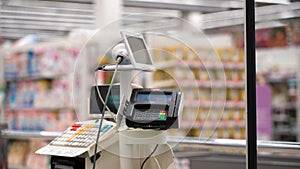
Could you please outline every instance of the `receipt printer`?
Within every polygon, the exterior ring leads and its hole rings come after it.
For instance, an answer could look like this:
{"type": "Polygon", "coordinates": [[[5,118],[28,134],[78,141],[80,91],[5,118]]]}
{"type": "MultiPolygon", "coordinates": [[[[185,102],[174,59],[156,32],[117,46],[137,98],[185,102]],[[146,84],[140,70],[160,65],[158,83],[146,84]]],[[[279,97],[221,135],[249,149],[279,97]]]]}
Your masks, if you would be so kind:
{"type": "Polygon", "coordinates": [[[128,127],[148,129],[156,129],[165,130],[169,128],[179,128],[178,120],[179,114],[181,106],[182,92],[177,90],[167,89],[157,89],[141,88],[133,89],[130,99],[130,101],[126,101],[125,106],[123,112],[126,118],[126,124],[128,127]]]}

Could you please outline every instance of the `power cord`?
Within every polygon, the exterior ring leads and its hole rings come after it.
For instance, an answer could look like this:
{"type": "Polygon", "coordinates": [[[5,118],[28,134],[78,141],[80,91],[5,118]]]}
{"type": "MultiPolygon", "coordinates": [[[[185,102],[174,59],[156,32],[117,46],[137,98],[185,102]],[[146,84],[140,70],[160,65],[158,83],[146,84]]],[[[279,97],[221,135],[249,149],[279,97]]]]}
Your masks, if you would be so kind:
{"type": "MultiPolygon", "coordinates": [[[[106,108],[111,116],[114,120],[116,123],[116,118],[114,114],[105,103],[105,102],[102,97],[100,93],[100,91],[98,87],[97,88],[97,84],[96,81],[97,83],[96,77],[95,75],[95,81],[97,94],[100,99],[100,101],[101,101],[103,105],[105,105],[106,108]]],[[[100,107],[99,108],[100,110],[100,107]]]]}
{"type": "MultiPolygon", "coordinates": [[[[116,123],[117,121],[117,120],[114,113],[112,113],[112,112],[107,105],[103,99],[100,93],[100,91],[98,87],[97,86],[97,78],[95,77],[97,77],[95,74],[94,79],[94,83],[96,84],[96,88],[97,94],[100,99],[100,100],[104,106],[108,111],[108,112],[114,120],[116,123]]],[[[120,55],[118,55],[116,59],[116,63],[120,64],[124,59],[124,56],[120,55]]],[[[96,68],[95,71],[102,70],[103,70],[102,68],[104,67],[100,66],[96,68]]],[[[116,67],[117,69],[117,64],[116,67]]],[[[107,94],[109,94],[108,92],[107,94]]],[[[113,79],[112,80],[113,82],[113,79]]]]}
{"type": "MultiPolygon", "coordinates": [[[[96,165],[97,155],[96,157],[97,151],[98,143],[100,136],[100,132],[102,127],[103,119],[104,121],[105,108],[107,107],[107,103],[109,96],[110,90],[111,92],[112,85],[116,75],[116,73],[118,69],[119,64],[122,60],[122,57],[117,57],[116,64],[115,62],[116,67],[113,74],[110,85],[109,86],[105,99],[104,105],[101,113],[102,113],[101,115],[100,122],[97,134],[96,142],[94,152],[94,156],[93,161],[94,161],[93,165],[93,169],[97,168],[96,167],[96,165]]],[[[102,98],[101,95],[98,96],[101,98],[102,98]]],[[[99,90],[98,87],[95,88],[99,90]]],[[[98,94],[100,94],[100,93],[98,90],[98,94]]]]}
{"type": "Polygon", "coordinates": [[[157,167],[159,169],[161,169],[161,167],[156,157],[154,157],[155,163],[156,161],[157,167]]]}
{"type": "Polygon", "coordinates": [[[153,150],[144,160],[140,168],[140,169],[144,169],[143,168],[145,164],[155,152],[157,150],[158,146],[158,144],[156,144],[155,148],[153,150]]]}

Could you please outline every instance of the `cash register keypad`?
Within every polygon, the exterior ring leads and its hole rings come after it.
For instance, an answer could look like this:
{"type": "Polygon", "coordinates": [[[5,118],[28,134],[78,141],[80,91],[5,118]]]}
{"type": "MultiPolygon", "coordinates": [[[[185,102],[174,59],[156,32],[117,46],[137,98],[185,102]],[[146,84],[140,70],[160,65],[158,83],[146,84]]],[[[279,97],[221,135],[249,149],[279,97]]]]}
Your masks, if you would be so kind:
{"type": "MultiPolygon", "coordinates": [[[[56,146],[60,146],[81,147],[87,147],[95,143],[96,138],[99,127],[99,122],[94,121],[96,120],[90,120],[92,121],[87,121],[82,123],[80,122],[74,124],[64,131],[62,135],[56,138],[52,141],[51,140],[50,145],[56,146]]],[[[109,133],[109,131],[113,130],[114,126],[113,123],[104,120],[102,124],[102,127],[100,131],[100,136],[99,140],[109,133]]]]}
{"type": "Polygon", "coordinates": [[[150,109],[146,111],[140,111],[136,110],[134,116],[133,120],[149,121],[160,120],[165,120],[166,112],[167,111],[163,110],[150,109]]]}

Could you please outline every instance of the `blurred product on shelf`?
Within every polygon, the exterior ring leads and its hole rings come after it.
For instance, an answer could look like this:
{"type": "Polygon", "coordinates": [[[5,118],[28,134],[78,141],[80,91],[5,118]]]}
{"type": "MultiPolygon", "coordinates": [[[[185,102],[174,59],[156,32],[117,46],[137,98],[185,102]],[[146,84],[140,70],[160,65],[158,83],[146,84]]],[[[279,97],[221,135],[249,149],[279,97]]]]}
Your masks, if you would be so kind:
{"type": "Polygon", "coordinates": [[[35,45],[12,48],[3,52],[5,90],[6,91],[4,110],[4,117],[5,121],[8,125],[8,130],[12,133],[16,133],[14,138],[9,139],[8,164],[10,168],[17,168],[44,169],[48,168],[49,160],[47,156],[41,156],[34,153],[37,149],[47,144],[43,139],[47,140],[50,135],[43,137],[42,131],[57,132],[63,131],[69,126],[75,122],[76,116],[72,101],[72,87],[74,70],[79,53],[79,48],[66,43],[41,43],[35,45]],[[23,139],[22,132],[26,132],[29,136],[23,139]],[[39,139],[30,139],[34,135],[39,139]]]}
{"type": "Polygon", "coordinates": [[[290,41],[291,39],[291,43],[290,44],[292,45],[299,46],[300,44],[300,26],[299,22],[293,22],[288,24],[290,25],[287,28],[287,29],[289,32],[291,36],[290,41]]]}
{"type": "MultiPolygon", "coordinates": [[[[281,63],[277,63],[282,60],[286,60],[286,56],[279,57],[282,51],[273,49],[273,51],[268,51],[269,55],[273,57],[273,62],[268,62],[268,68],[266,65],[267,63],[261,63],[258,67],[258,80],[264,79],[265,85],[269,87],[271,91],[271,96],[269,99],[271,103],[271,119],[272,133],[271,140],[278,141],[296,141],[299,139],[297,135],[297,117],[298,119],[297,110],[297,74],[297,70],[295,66],[297,57],[289,56],[289,62],[281,63]],[[295,64],[291,64],[292,61],[295,64]],[[260,69],[263,67],[265,69],[260,69]]],[[[290,53],[297,51],[297,49],[292,49],[292,51],[288,51],[290,53]]],[[[258,101],[260,97],[264,97],[267,95],[262,95],[258,97],[258,101]]],[[[262,116],[258,121],[265,119],[262,116]]],[[[266,110],[265,108],[260,110],[266,110]]],[[[263,55],[261,56],[267,57],[263,55]]]]}
{"type": "Polygon", "coordinates": [[[187,158],[180,158],[182,159],[175,158],[175,164],[174,169],[190,169],[190,160],[187,158]]]}
{"type": "Polygon", "coordinates": [[[154,62],[159,70],[153,73],[152,82],[148,86],[172,88],[181,87],[185,95],[185,104],[182,115],[181,128],[177,130],[170,130],[168,135],[177,136],[184,136],[186,135],[195,137],[245,139],[245,107],[244,96],[245,98],[244,82],[245,76],[244,71],[244,54],[243,50],[232,48],[221,48],[211,49],[203,47],[196,47],[191,49],[181,46],[171,46],[160,49],[154,52],[154,62]]]}
{"type": "Polygon", "coordinates": [[[287,35],[285,27],[279,27],[277,28],[270,28],[260,29],[256,31],[256,47],[260,48],[273,47],[282,47],[287,46],[287,35]]]}
{"type": "Polygon", "coordinates": [[[44,109],[51,108],[60,108],[71,107],[71,81],[66,77],[60,77],[57,79],[53,79],[52,82],[48,80],[29,80],[14,82],[10,82],[8,86],[8,103],[7,108],[46,108],[44,109]]]}
{"type": "Polygon", "coordinates": [[[47,168],[49,164],[49,157],[41,155],[36,154],[35,151],[39,149],[39,148],[44,146],[47,145],[47,142],[43,141],[33,140],[31,140],[29,144],[29,151],[27,153],[26,161],[25,166],[28,168],[34,169],[38,169],[47,168]]]}
{"type": "MultiPolygon", "coordinates": [[[[260,61],[257,67],[257,71],[258,83],[261,84],[261,81],[264,81],[265,85],[270,87],[271,93],[270,101],[271,103],[271,113],[272,131],[272,135],[271,140],[278,141],[297,141],[297,102],[297,65],[297,61],[298,55],[294,53],[299,52],[299,49],[291,47],[286,49],[284,48],[259,50],[257,56],[260,61]],[[289,57],[288,61],[286,58],[287,54],[289,57]]],[[[262,91],[266,93],[266,90],[262,91]]]]}
{"type": "MultiPolygon", "coordinates": [[[[9,145],[8,159],[9,167],[16,168],[26,168],[35,169],[48,168],[49,161],[48,157],[36,155],[34,152],[47,143],[43,141],[38,141],[39,139],[47,139],[47,136],[44,137],[40,132],[44,131],[55,132],[64,131],[70,124],[74,123],[76,116],[72,101],[72,89],[74,68],[79,54],[79,48],[65,43],[44,43],[31,46],[24,46],[8,50],[3,54],[4,70],[4,78],[6,86],[6,92],[4,108],[4,117],[5,121],[8,125],[8,131],[15,132],[17,136],[27,132],[28,135],[36,135],[38,139],[33,141],[30,136],[24,138],[21,136],[15,138],[9,139],[9,145]]],[[[78,82],[76,87],[81,85],[78,82]]]]}
{"type": "Polygon", "coordinates": [[[5,98],[5,94],[4,89],[3,91],[0,87],[0,113],[1,111],[1,110],[3,107],[4,102],[5,98]]]}
{"type": "Polygon", "coordinates": [[[299,33],[298,26],[299,24],[297,22],[288,24],[285,28],[281,27],[276,29],[271,29],[274,31],[279,31],[286,32],[286,39],[287,43],[286,46],[276,46],[278,47],[267,46],[267,48],[263,48],[257,49],[257,68],[256,66],[257,74],[257,83],[260,85],[265,85],[270,87],[271,93],[270,101],[271,103],[271,109],[272,135],[271,140],[276,141],[299,141],[300,136],[297,131],[299,127],[299,117],[297,108],[298,106],[297,92],[299,89],[297,88],[298,84],[299,60],[299,50],[295,41],[299,33]]]}
{"type": "Polygon", "coordinates": [[[4,75],[6,83],[6,88],[7,92],[4,116],[11,130],[32,131],[62,131],[75,120],[75,115],[71,101],[71,93],[72,78],[68,75],[72,75],[75,64],[79,51],[77,47],[51,46],[45,46],[41,47],[38,45],[32,48],[26,47],[18,48],[9,52],[4,55],[4,75]]]}
{"type": "Polygon", "coordinates": [[[7,53],[4,57],[4,76],[6,83],[6,88],[7,92],[5,110],[5,118],[9,125],[9,129],[15,130],[38,131],[62,131],[75,120],[75,115],[71,100],[72,92],[72,75],[79,52],[78,47],[67,47],[58,45],[54,46],[38,45],[32,48],[26,47],[18,48],[7,53]]]}
{"type": "Polygon", "coordinates": [[[47,156],[44,156],[35,154],[35,151],[41,147],[46,145],[48,144],[44,141],[40,141],[36,140],[27,141],[21,140],[23,141],[12,141],[10,144],[8,152],[8,164],[9,162],[11,168],[25,168],[36,169],[40,169],[44,168],[44,169],[48,168],[48,166],[49,160],[47,156]]]}
{"type": "MultiPolygon", "coordinates": [[[[112,81],[111,80],[113,73],[109,71],[96,71],[95,74],[97,80],[97,84],[108,84],[112,81]]],[[[111,59],[104,56],[99,56],[99,61],[98,59],[97,65],[94,65],[97,67],[101,65],[111,64],[113,61],[111,59]]]]}
{"type": "Polygon", "coordinates": [[[29,150],[29,143],[26,141],[14,141],[13,143],[12,141],[9,147],[8,163],[11,165],[20,166],[24,166],[25,164],[26,159],[26,155],[29,150]]]}
{"type": "Polygon", "coordinates": [[[30,44],[35,44],[39,42],[40,40],[38,35],[34,34],[30,34],[28,35],[27,35],[24,37],[14,42],[13,46],[16,47],[18,47],[30,44]]]}
{"type": "Polygon", "coordinates": [[[297,141],[297,103],[297,98],[296,93],[295,95],[297,85],[296,81],[296,77],[291,79],[281,79],[274,81],[269,81],[269,83],[272,88],[272,97],[273,131],[273,140],[280,141],[297,141]]]}
{"type": "MultiPolygon", "coordinates": [[[[256,47],[257,49],[268,48],[282,48],[292,46],[299,46],[300,44],[300,27],[299,20],[296,20],[296,21],[285,23],[285,25],[271,28],[261,28],[256,30],[255,33],[256,47]]],[[[207,35],[208,34],[221,33],[228,34],[233,37],[232,38],[234,43],[234,46],[240,49],[244,49],[245,44],[244,43],[244,33],[242,28],[240,29],[233,29],[230,27],[223,27],[225,28],[220,28],[216,30],[206,30],[207,35]]],[[[260,61],[260,59],[257,60],[260,61]]]]}
{"type": "Polygon", "coordinates": [[[66,74],[74,72],[74,65],[79,53],[79,48],[72,48],[62,49],[58,48],[46,47],[43,48],[37,48],[33,50],[29,50],[24,52],[20,51],[15,52],[9,55],[6,55],[4,59],[4,76],[6,80],[10,80],[10,78],[17,78],[28,77],[41,76],[39,77],[46,76],[56,76],[62,74],[66,74]]]}
{"type": "Polygon", "coordinates": [[[32,109],[28,108],[30,109],[7,109],[5,112],[5,117],[7,124],[8,122],[9,129],[13,130],[24,131],[63,131],[67,127],[74,122],[75,117],[73,110],[67,109],[54,110],[40,109],[32,109]]]}

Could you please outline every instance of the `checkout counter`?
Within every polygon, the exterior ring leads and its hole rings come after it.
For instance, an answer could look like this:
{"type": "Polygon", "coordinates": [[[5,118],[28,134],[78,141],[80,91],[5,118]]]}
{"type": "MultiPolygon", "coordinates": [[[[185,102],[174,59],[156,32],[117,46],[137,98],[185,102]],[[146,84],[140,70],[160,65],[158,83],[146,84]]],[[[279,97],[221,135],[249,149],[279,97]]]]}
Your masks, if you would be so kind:
{"type": "MultiPolygon", "coordinates": [[[[246,140],[218,139],[203,139],[188,137],[184,138],[176,137],[167,137],[167,142],[171,145],[176,144],[181,147],[190,147],[199,148],[201,151],[175,151],[174,154],[177,161],[188,161],[189,167],[191,169],[208,169],[206,168],[215,169],[246,169],[246,156],[244,152],[246,147],[246,140]],[[233,150],[237,150],[241,153],[227,153],[233,150]]],[[[258,149],[258,169],[299,169],[300,165],[300,143],[294,142],[286,142],[264,141],[257,141],[258,149]]],[[[4,129],[1,133],[1,140],[4,144],[8,138],[9,139],[14,136],[4,129]]],[[[78,165],[83,162],[84,159],[78,157],[77,160],[74,164],[78,165]]],[[[68,157],[60,158],[61,162],[70,161],[68,157]]],[[[1,152],[3,157],[8,157],[5,150],[1,152]]],[[[7,158],[2,160],[2,164],[7,164],[7,158]]],[[[2,148],[5,149],[4,145],[2,148]]],[[[56,161],[55,157],[53,160],[56,161]]]]}
{"type": "MultiPolygon", "coordinates": [[[[246,140],[222,139],[207,139],[191,138],[168,137],[168,143],[172,145],[178,143],[178,141],[181,141],[179,146],[185,147],[189,147],[200,148],[202,151],[184,152],[175,152],[175,157],[180,160],[183,159],[187,160],[189,163],[190,169],[208,169],[206,168],[215,169],[241,169],[246,168],[246,154],[244,153],[246,149],[246,140]],[[228,153],[233,151],[236,153],[228,153]]],[[[298,169],[300,166],[300,143],[296,142],[288,142],[266,141],[257,141],[258,159],[257,157],[258,169],[298,169]]]]}

